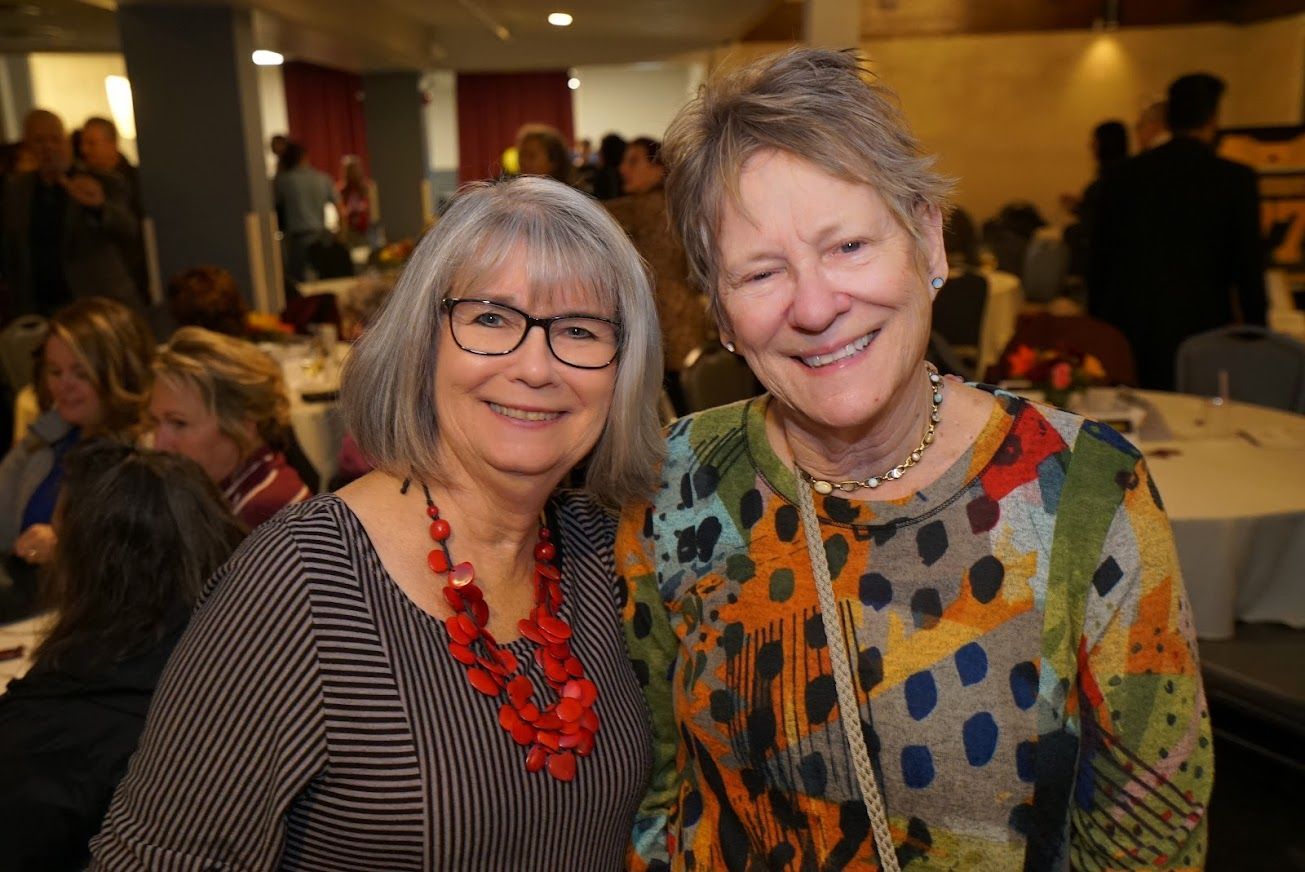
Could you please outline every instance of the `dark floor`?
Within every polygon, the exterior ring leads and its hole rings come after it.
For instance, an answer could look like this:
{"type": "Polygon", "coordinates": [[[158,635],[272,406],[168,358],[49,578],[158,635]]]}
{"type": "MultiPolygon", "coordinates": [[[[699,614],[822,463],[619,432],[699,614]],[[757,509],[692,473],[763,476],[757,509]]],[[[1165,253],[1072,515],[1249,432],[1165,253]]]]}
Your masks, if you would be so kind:
{"type": "Polygon", "coordinates": [[[1207,869],[1215,872],[1305,872],[1305,632],[1275,625],[1239,625],[1235,640],[1201,643],[1200,650],[1215,737],[1215,787],[1210,809],[1210,844],[1207,869]]]}

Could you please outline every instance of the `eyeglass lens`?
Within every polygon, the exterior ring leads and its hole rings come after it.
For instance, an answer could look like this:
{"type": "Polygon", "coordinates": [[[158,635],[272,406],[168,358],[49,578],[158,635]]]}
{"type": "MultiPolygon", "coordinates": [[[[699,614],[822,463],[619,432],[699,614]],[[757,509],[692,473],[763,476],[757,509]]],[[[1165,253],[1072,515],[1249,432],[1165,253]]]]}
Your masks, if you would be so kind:
{"type": "MultiPolygon", "coordinates": [[[[530,325],[523,314],[511,308],[492,303],[472,300],[458,300],[451,306],[450,319],[455,341],[463,348],[474,353],[494,355],[510,353],[521,343],[530,325]]],[[[548,324],[548,342],[553,354],[564,363],[580,367],[604,367],[612,361],[618,349],[619,340],[617,325],[601,319],[577,316],[551,319],[548,324]]]]}

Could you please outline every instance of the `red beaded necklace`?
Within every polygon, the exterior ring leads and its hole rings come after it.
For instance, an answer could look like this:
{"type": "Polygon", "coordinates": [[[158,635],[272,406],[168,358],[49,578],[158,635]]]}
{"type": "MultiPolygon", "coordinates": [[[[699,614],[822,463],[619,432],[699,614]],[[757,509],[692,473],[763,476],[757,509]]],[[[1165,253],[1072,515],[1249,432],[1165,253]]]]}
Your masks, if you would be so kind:
{"type": "MultiPolygon", "coordinates": [[[[558,616],[563,600],[560,572],[551,562],[557,553],[548,528],[541,525],[535,547],[534,606],[530,617],[518,623],[520,633],[536,645],[532,657],[558,698],[542,709],[531,700],[535,691],[529,679],[517,673],[520,663],[512,652],[500,646],[487,628],[489,609],[470,562],[454,563],[447,545],[452,526],[440,514],[427,487],[423,484],[431,537],[437,545],[428,554],[428,567],[446,582],[441,592],[455,614],[445,619],[450,654],[467,667],[467,680],[476,691],[491,697],[507,696],[498,713],[498,722],[517,744],[528,749],[524,764],[529,773],[546,768],[549,774],[560,781],[572,781],[576,772],[576,756],[586,757],[593,751],[599,722],[594,706],[599,692],[593,681],[585,677],[584,666],[570,648],[571,627],[558,616]]],[[[410,482],[405,480],[402,490],[406,492],[410,482]]]]}

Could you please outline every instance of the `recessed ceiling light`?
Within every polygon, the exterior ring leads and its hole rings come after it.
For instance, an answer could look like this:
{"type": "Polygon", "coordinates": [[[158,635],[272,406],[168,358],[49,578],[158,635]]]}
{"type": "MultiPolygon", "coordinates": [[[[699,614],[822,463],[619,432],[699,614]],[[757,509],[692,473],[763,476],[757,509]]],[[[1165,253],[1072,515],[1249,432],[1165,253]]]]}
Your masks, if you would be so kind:
{"type": "Polygon", "coordinates": [[[572,77],[568,79],[567,83],[568,89],[575,90],[579,88],[581,84],[580,79],[576,77],[572,77]]]}
{"type": "Polygon", "coordinates": [[[252,60],[255,65],[264,66],[275,66],[283,64],[285,58],[280,53],[268,50],[255,50],[252,54],[252,60]]]}
{"type": "Polygon", "coordinates": [[[554,12],[549,14],[547,20],[552,25],[560,27],[565,27],[573,24],[573,16],[565,12],[554,12]]]}

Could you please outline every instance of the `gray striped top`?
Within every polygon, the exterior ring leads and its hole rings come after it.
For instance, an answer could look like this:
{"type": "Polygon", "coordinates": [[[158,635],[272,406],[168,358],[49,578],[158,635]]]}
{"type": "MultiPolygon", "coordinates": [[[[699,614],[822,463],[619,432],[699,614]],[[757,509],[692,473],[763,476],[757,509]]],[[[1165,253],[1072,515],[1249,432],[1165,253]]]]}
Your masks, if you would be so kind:
{"type": "MultiPolygon", "coordinates": [[[[94,869],[529,870],[603,870],[623,867],[633,816],[648,779],[651,735],[645,703],[627,659],[619,617],[624,588],[616,583],[612,554],[614,522],[584,497],[567,493],[551,506],[566,594],[562,614],[573,626],[572,644],[600,689],[597,746],[569,784],[523,769],[524,752],[496,722],[499,703],[469,687],[463,666],[447,654],[445,627],[410,601],[386,573],[358,518],[338,498],[328,494],[287,509],[253,533],[218,574],[163,674],[143,737],[92,849],[94,869]]],[[[553,698],[523,638],[510,644],[543,700],[553,698]]]]}

